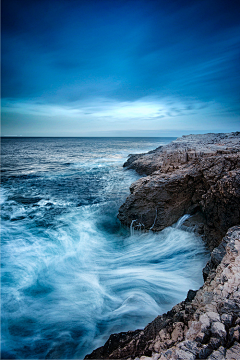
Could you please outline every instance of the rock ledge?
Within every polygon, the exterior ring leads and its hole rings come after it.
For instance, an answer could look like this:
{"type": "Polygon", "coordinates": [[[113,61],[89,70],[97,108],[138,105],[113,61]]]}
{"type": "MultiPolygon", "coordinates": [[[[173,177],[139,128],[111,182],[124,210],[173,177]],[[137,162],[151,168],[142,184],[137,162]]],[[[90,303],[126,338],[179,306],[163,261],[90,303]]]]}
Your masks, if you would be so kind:
{"type": "MultiPolygon", "coordinates": [[[[240,132],[226,134],[189,135],[181,137],[167,145],[159,148],[146,154],[132,155],[123,166],[133,169],[142,174],[148,175],[133,183],[130,188],[131,193],[119,210],[118,218],[125,225],[140,229],[158,231],[174,223],[185,214],[196,214],[196,224],[200,233],[205,235],[211,250],[220,243],[229,228],[240,223],[240,132]]],[[[194,223],[194,217],[190,220],[194,223]]]]}

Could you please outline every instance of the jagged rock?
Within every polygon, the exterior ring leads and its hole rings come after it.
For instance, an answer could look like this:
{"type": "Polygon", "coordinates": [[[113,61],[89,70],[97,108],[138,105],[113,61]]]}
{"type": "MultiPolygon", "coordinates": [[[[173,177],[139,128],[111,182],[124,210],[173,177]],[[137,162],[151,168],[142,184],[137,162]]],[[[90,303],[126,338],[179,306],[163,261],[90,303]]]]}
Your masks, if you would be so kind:
{"type": "Polygon", "coordinates": [[[226,338],[226,332],[224,324],[223,324],[219,322],[214,322],[211,327],[211,332],[212,336],[213,336],[220,339],[225,340],[226,338]]]}
{"type": "Polygon", "coordinates": [[[240,349],[239,341],[240,333],[240,226],[235,226],[229,230],[223,240],[224,244],[225,254],[219,264],[213,262],[211,271],[204,284],[196,293],[192,301],[186,300],[174,306],[172,310],[165,314],[159,316],[142,330],[111,335],[106,344],[89,355],[85,358],[92,359],[140,359],[144,360],[151,357],[152,360],[179,359],[208,359],[213,360],[218,359],[239,359],[240,349]],[[211,301],[209,301],[209,296],[204,295],[211,293],[211,301]],[[180,318],[184,321],[175,321],[180,318]]]}
{"type": "Polygon", "coordinates": [[[183,340],[184,336],[184,324],[182,322],[178,322],[173,325],[173,329],[171,337],[174,342],[181,341],[183,340]]]}
{"type": "Polygon", "coordinates": [[[240,345],[239,343],[235,343],[231,348],[226,351],[226,358],[224,359],[229,360],[239,360],[240,356],[239,357],[240,351],[240,345]]]}
{"type": "Polygon", "coordinates": [[[214,351],[213,352],[209,358],[207,359],[212,360],[223,360],[225,359],[225,355],[226,351],[224,347],[221,346],[218,350],[214,351]]]}
{"type": "Polygon", "coordinates": [[[144,229],[157,231],[173,224],[182,216],[187,213],[200,213],[203,220],[199,232],[206,235],[211,250],[219,244],[226,231],[232,226],[240,223],[240,212],[239,208],[240,198],[240,132],[226,134],[216,134],[194,135],[185,136],[146,154],[132,155],[123,166],[134,169],[141,174],[148,174],[130,186],[131,193],[119,210],[118,218],[124,225],[144,229]]]}
{"type": "Polygon", "coordinates": [[[221,321],[225,326],[225,327],[229,329],[232,325],[233,321],[233,316],[229,314],[222,314],[221,317],[221,321]]]}
{"type": "Polygon", "coordinates": [[[188,292],[186,300],[190,302],[193,300],[196,295],[197,291],[191,290],[191,288],[188,292]]]}

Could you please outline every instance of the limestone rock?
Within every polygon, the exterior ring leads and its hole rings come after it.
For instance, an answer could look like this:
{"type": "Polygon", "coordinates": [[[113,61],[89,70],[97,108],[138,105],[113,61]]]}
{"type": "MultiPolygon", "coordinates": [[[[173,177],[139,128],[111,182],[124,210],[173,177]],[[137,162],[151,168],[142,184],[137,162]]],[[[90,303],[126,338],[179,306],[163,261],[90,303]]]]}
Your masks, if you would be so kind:
{"type": "Polygon", "coordinates": [[[141,174],[149,175],[140,179],[131,185],[130,194],[124,204],[120,207],[118,217],[123,224],[127,226],[132,225],[136,228],[157,231],[173,224],[182,216],[187,213],[200,213],[203,220],[198,232],[204,232],[208,239],[208,243],[211,249],[218,245],[226,232],[231,227],[240,223],[240,142],[240,132],[226,134],[212,134],[183,136],[167,145],[145,154],[131,156],[123,166],[134,169],[141,174]]]}

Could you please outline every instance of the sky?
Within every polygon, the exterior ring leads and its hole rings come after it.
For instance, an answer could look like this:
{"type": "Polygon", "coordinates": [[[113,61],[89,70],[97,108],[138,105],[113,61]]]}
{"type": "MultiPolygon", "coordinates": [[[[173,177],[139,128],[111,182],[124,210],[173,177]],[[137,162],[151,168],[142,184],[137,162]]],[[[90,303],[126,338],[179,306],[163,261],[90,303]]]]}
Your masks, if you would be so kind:
{"type": "Polygon", "coordinates": [[[192,133],[221,132],[240,131],[240,0],[146,0],[131,1],[55,0],[2,0],[2,83],[1,87],[2,103],[2,113],[1,126],[3,136],[179,136],[192,133]]]}

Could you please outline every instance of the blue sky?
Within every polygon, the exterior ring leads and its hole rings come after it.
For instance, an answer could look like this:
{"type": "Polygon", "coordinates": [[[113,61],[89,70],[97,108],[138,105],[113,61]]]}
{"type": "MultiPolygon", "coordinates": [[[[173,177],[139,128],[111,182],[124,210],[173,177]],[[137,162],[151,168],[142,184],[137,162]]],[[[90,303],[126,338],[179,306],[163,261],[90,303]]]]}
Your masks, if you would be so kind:
{"type": "Polygon", "coordinates": [[[2,0],[2,135],[25,136],[177,136],[190,133],[219,132],[228,132],[240,130],[240,40],[239,1],[206,0],[194,1],[179,0],[161,1],[89,1],[41,0],[36,1],[20,0],[2,0]]]}

